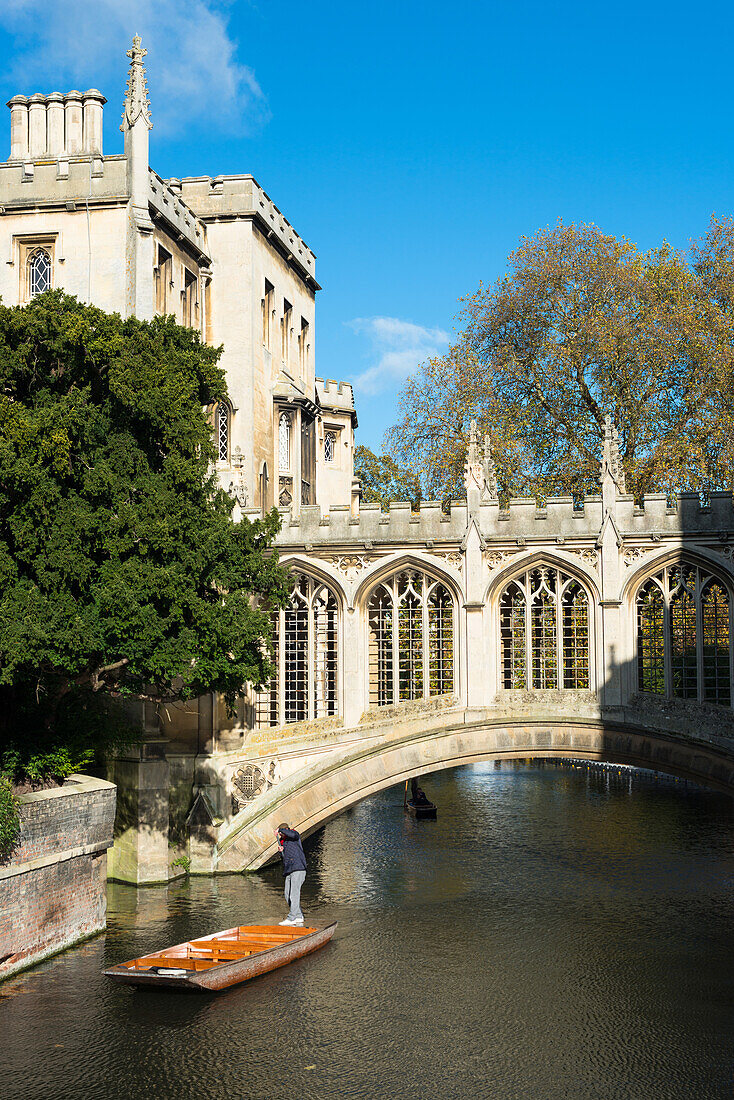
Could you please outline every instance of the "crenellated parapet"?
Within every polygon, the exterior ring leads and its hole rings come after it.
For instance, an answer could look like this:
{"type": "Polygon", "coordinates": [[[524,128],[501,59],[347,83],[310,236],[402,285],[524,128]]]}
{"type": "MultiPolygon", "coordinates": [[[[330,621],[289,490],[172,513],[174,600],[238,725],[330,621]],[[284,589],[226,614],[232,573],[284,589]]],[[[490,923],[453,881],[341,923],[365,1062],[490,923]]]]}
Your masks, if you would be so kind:
{"type": "MultiPolygon", "coordinates": [[[[422,545],[427,548],[452,543],[462,550],[471,520],[475,521],[482,543],[525,545],[544,543],[562,546],[580,541],[600,540],[606,516],[602,496],[590,496],[580,503],[570,497],[549,497],[541,504],[530,498],[514,498],[503,507],[498,500],[483,500],[472,517],[465,501],[423,501],[415,511],[409,502],[392,502],[386,511],[378,504],[363,504],[355,516],[347,505],[333,507],[324,514],[318,505],[301,507],[300,514],[294,517],[289,509],[280,509],[282,528],[276,543],[281,550],[297,548],[307,551],[338,546],[370,548],[377,545],[422,545]]],[[[618,495],[610,512],[621,552],[628,540],[635,543],[644,538],[654,541],[665,539],[705,540],[725,543],[734,538],[734,500],[730,491],[711,492],[703,502],[698,493],[683,492],[671,497],[661,494],[649,494],[639,504],[629,495],[618,495]]],[[[252,509],[244,514],[254,517],[259,513],[252,509]]]]}

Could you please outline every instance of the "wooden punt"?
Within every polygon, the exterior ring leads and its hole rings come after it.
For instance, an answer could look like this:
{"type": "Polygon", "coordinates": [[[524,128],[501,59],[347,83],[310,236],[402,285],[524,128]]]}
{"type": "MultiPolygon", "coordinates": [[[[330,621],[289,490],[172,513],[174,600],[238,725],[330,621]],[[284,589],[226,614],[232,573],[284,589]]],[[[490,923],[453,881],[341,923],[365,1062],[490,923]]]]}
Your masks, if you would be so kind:
{"type": "Polygon", "coordinates": [[[331,939],[337,926],[337,921],[321,928],[272,925],[255,925],[236,927],[222,931],[116,965],[104,971],[104,975],[124,984],[206,992],[217,992],[285,965],[322,947],[331,939]]]}
{"type": "Polygon", "coordinates": [[[424,792],[420,790],[415,779],[410,780],[406,780],[404,796],[404,812],[418,819],[435,819],[437,816],[437,806],[428,799],[424,792]],[[409,782],[411,787],[411,797],[408,799],[408,792],[409,782]]]}
{"type": "Polygon", "coordinates": [[[437,819],[437,809],[436,805],[430,802],[424,803],[415,803],[409,800],[404,807],[406,813],[418,819],[437,819]]]}

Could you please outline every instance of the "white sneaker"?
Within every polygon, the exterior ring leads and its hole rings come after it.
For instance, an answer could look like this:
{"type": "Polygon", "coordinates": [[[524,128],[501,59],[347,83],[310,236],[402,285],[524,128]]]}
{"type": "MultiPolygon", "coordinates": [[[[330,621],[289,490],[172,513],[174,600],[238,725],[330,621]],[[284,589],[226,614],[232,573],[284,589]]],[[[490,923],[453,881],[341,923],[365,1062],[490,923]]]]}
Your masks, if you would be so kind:
{"type": "Polygon", "coordinates": [[[295,926],[301,926],[301,927],[305,926],[305,920],[302,918],[298,919],[293,920],[295,921],[289,922],[291,923],[295,926]]]}
{"type": "Polygon", "coordinates": [[[287,918],[279,922],[279,926],[292,926],[299,923],[304,923],[300,922],[287,918]]]}

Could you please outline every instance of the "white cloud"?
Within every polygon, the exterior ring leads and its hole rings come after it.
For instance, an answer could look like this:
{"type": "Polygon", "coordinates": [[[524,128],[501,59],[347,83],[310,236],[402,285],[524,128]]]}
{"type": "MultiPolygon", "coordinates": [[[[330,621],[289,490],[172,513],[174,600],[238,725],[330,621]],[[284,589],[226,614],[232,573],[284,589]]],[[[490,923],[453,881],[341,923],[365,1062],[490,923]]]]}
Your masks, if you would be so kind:
{"type": "Polygon", "coordinates": [[[94,85],[111,100],[107,110],[122,109],[128,60],[125,55],[134,34],[140,34],[148,54],[146,60],[153,124],[159,131],[172,132],[194,127],[209,128],[236,123],[247,133],[269,118],[265,98],[252,69],[240,63],[221,0],[98,0],[91,6],[81,6],[77,0],[1,0],[0,25],[14,37],[14,49],[4,63],[19,93],[83,90],[94,85]]]}
{"type": "Polygon", "coordinates": [[[449,342],[449,334],[440,328],[427,328],[398,318],[377,316],[369,318],[358,318],[348,323],[356,333],[367,335],[372,347],[372,356],[378,360],[355,378],[353,383],[365,393],[374,394],[403,381],[423,362],[442,353],[449,342]]]}

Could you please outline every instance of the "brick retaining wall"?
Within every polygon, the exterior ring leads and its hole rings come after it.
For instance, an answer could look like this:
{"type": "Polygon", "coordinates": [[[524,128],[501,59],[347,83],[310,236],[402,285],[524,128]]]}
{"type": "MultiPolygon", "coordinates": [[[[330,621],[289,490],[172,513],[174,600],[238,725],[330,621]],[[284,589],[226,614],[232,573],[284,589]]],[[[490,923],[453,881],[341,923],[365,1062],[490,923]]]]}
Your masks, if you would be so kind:
{"type": "Polygon", "coordinates": [[[21,837],[9,860],[0,864],[0,980],[105,928],[106,922],[106,895],[107,849],[112,845],[116,798],[115,784],[87,776],[75,775],[66,780],[62,787],[20,797],[21,837]]]}

